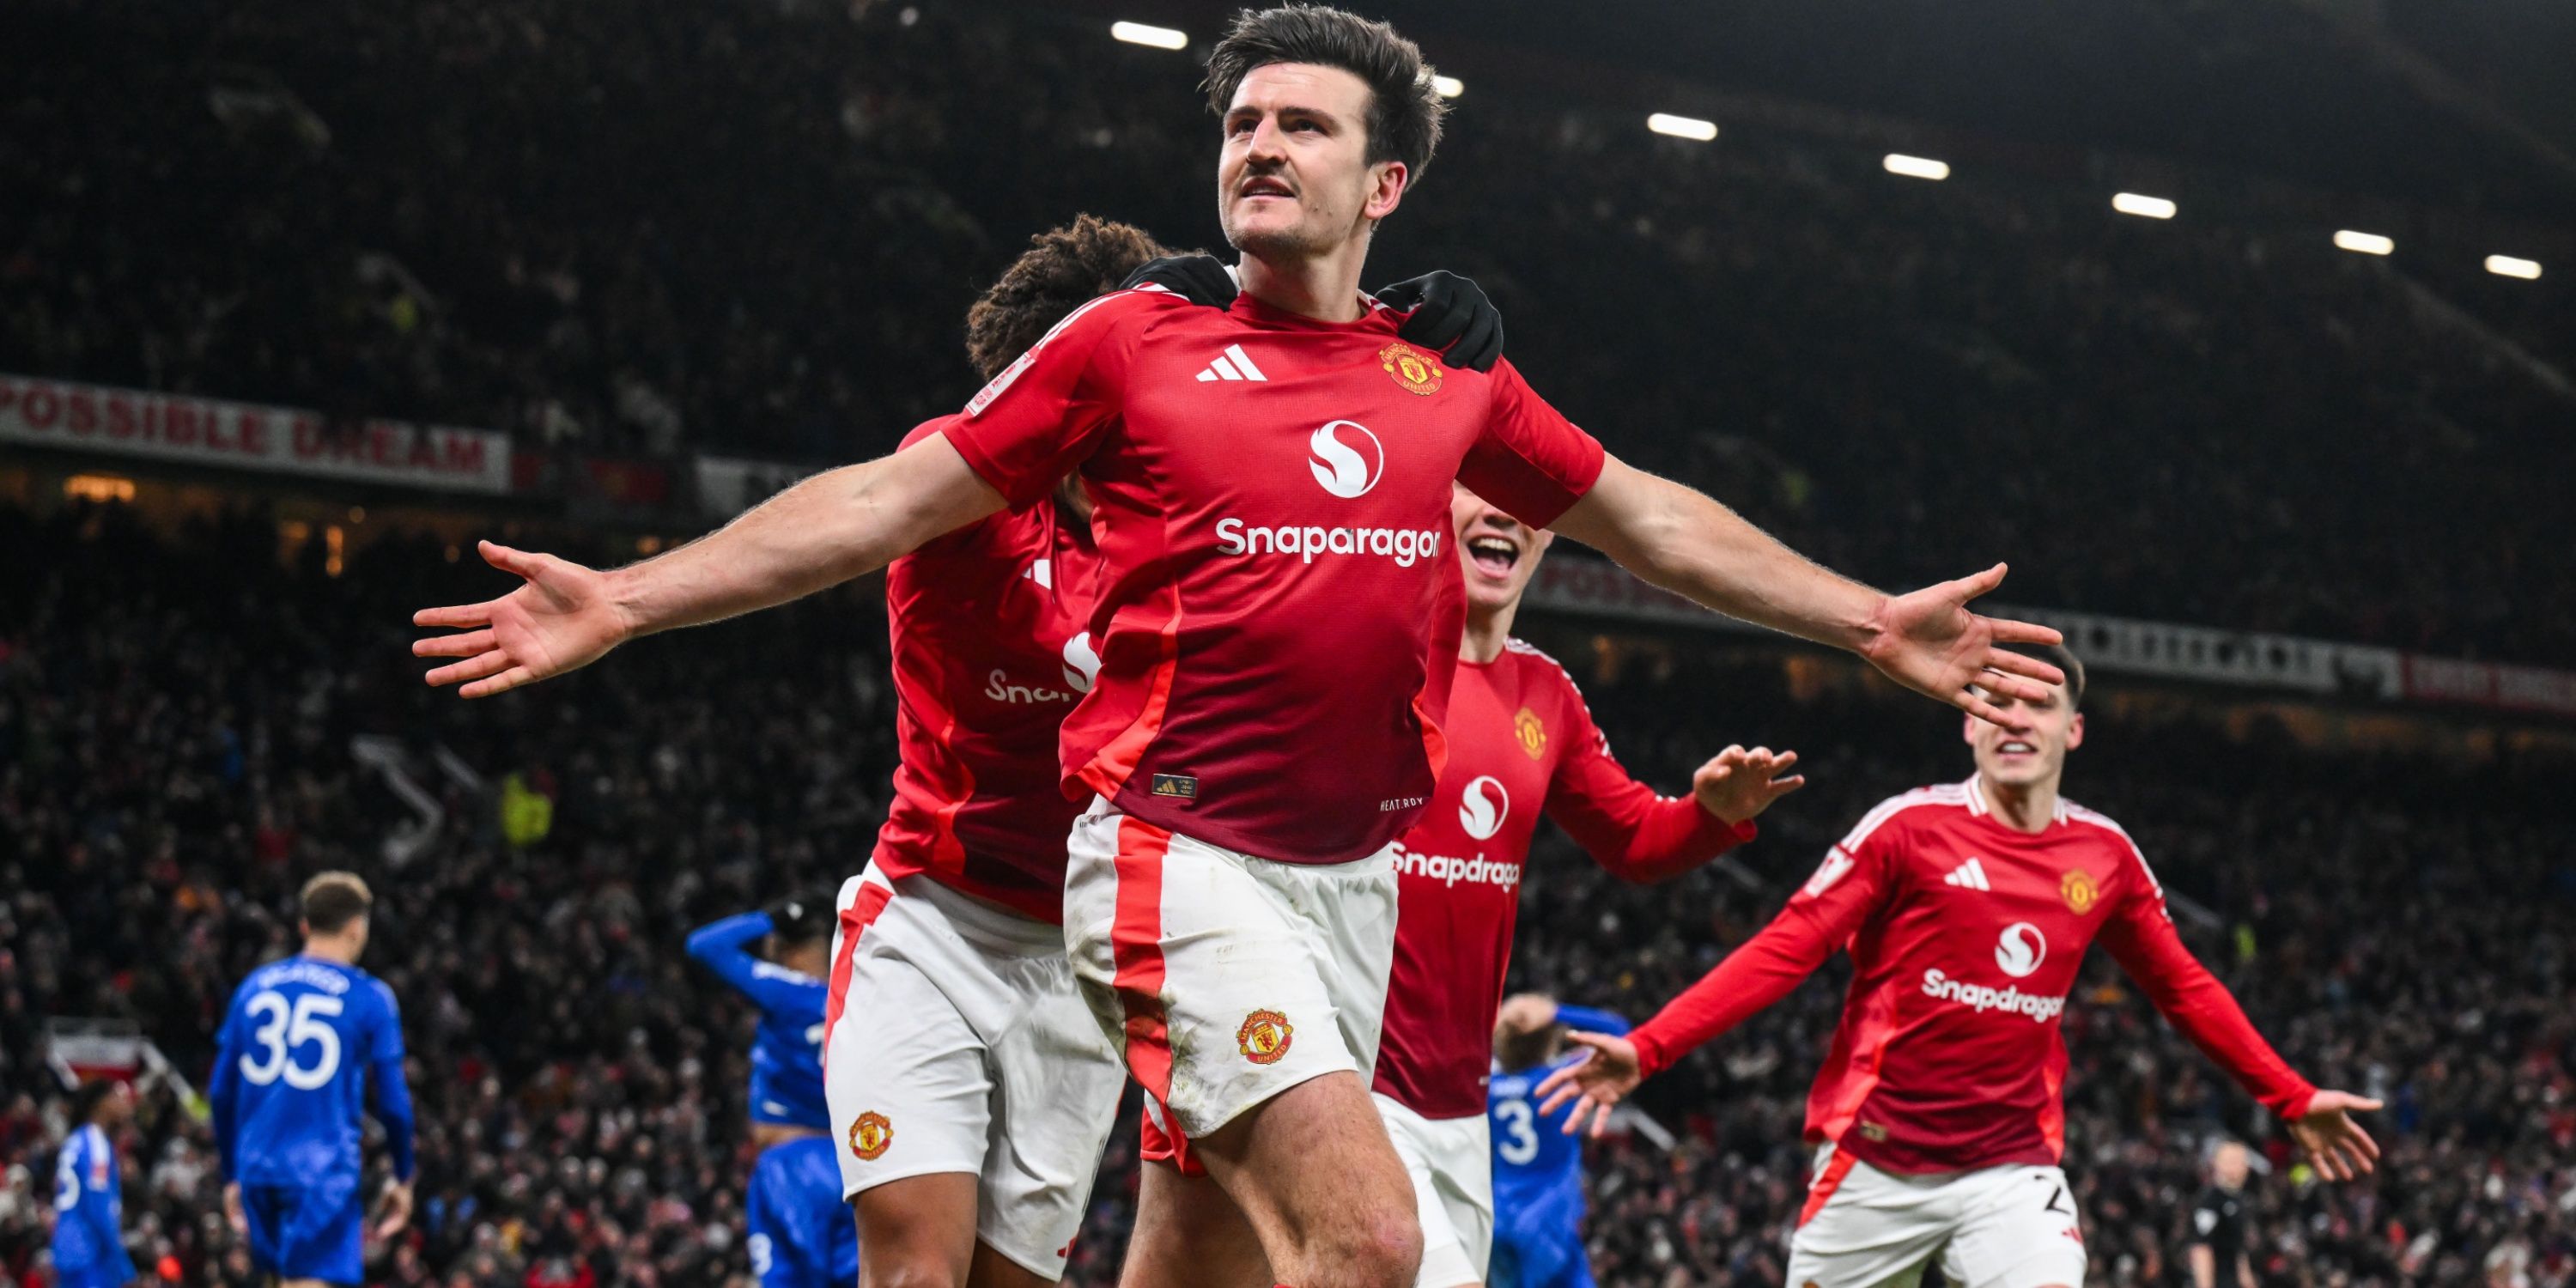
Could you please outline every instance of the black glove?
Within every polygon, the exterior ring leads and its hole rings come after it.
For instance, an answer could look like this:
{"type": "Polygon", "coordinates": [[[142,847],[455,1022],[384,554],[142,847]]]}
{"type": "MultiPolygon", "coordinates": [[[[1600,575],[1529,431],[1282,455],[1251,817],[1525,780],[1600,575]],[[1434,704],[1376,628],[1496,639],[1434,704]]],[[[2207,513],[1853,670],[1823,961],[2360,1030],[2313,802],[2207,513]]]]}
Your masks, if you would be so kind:
{"type": "Polygon", "coordinates": [[[1473,280],[1442,270],[1380,288],[1372,293],[1380,302],[1411,314],[1398,330],[1401,338],[1442,353],[1443,365],[1489,372],[1503,351],[1504,335],[1500,314],[1473,280]]]}
{"type": "Polygon", "coordinates": [[[1199,305],[1226,310],[1241,292],[1222,262],[1207,254],[1183,254],[1152,259],[1135,269],[1121,284],[1120,289],[1131,289],[1150,282],[1161,286],[1199,305]]]}

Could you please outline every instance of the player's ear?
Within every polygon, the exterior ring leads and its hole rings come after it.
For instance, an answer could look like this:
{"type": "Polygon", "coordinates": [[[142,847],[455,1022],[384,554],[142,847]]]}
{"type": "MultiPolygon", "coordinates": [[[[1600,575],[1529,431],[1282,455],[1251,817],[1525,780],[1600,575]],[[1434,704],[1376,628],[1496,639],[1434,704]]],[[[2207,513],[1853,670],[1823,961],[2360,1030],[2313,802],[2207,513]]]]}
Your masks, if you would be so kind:
{"type": "Polygon", "coordinates": [[[1397,208],[1410,179],[1409,169],[1402,161],[1388,160],[1370,166],[1371,190],[1362,213],[1365,218],[1372,221],[1383,220],[1397,208]]]}
{"type": "Polygon", "coordinates": [[[2072,750],[2080,746],[2083,741],[2085,729],[2084,715],[2079,711],[2071,718],[2066,743],[2067,749],[2072,750]]]}
{"type": "Polygon", "coordinates": [[[1536,535],[1536,539],[1533,554],[1542,554],[1550,547],[1555,539],[1555,533],[1549,529],[1538,529],[1536,535]]]}
{"type": "Polygon", "coordinates": [[[1976,743],[1978,726],[1980,722],[1980,718],[1972,714],[1967,714],[1962,716],[1962,726],[1961,731],[1962,741],[1973,747],[1976,743]]]}

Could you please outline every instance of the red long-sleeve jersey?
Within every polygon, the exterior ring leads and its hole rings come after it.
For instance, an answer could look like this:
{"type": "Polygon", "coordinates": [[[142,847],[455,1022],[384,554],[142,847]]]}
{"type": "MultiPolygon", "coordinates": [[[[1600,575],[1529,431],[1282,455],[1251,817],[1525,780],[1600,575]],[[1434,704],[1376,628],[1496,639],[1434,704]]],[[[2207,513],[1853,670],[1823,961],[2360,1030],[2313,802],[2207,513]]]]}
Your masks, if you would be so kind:
{"type": "Polygon", "coordinates": [[[2057,1162],[2063,1148],[2062,1088],[2068,1064],[2059,1020],[2087,946],[2099,938],[2165,1016],[2270,1109],[2286,1118],[2303,1112],[2314,1091],[2256,1032],[2232,997],[2181,943],[2152,872],[2132,839],[2111,819],[2066,801],[2036,835],[2015,830],[1991,816],[1977,777],[1962,783],[1917,789],[1881,803],[1840,843],[1773,922],[1631,1036],[1648,1075],[1785,995],[1838,948],[1848,949],[1856,969],[1835,1038],[1809,1098],[1806,1135],[1888,1171],[1910,1174],[2057,1162]]]}
{"type": "Polygon", "coordinates": [[[1483,1116],[1495,1014],[1504,988],[1525,862],[1540,813],[1555,820],[1606,869],[1630,881],[1662,880],[1705,862],[1754,836],[1754,824],[1731,825],[1712,816],[1691,797],[1666,798],[1633,779],[1612,755],[1571,678],[1551,657],[1515,638],[1492,663],[1459,662],[1447,701],[1448,762],[1427,810],[1398,845],[1400,917],[1374,1088],[1430,1119],[1483,1116]]]}

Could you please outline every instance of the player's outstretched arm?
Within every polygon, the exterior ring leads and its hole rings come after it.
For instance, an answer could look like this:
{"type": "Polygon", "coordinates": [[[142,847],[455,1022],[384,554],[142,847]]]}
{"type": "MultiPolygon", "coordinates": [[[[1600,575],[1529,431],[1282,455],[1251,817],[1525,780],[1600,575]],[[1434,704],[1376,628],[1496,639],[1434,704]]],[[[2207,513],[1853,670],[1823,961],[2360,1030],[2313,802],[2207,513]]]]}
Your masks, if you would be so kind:
{"type": "Polygon", "coordinates": [[[2290,1133],[2328,1180],[2349,1180],[2374,1170],[2379,1147],[2350,1114],[2380,1110],[2382,1103],[2341,1091],[2316,1089],[2296,1073],[2257,1031],[2230,992],[2184,946],[2166,911],[2161,892],[2150,889],[2123,900],[2103,928],[2101,942],[2170,1022],[2284,1122],[2290,1133]]]}
{"type": "Polygon", "coordinates": [[[928,540],[1003,509],[1003,497],[975,475],[944,435],[933,434],[890,456],[820,474],[782,492],[717,532],[648,561],[605,571],[484,541],[479,549],[489,563],[524,580],[515,591],[484,603],[421,610],[413,617],[415,626],[455,628],[459,633],[419,639],[412,648],[416,656],[463,659],[428,672],[431,685],[459,684],[466,699],[489,696],[580,668],[627,641],[669,629],[702,624],[791,601],[882,566],[928,540]]]}
{"type": "Polygon", "coordinates": [[[1806,559],[1714,499],[1685,486],[1627,466],[1615,458],[1606,459],[1595,485],[1551,526],[1597,548],[1643,580],[1731,616],[1856,653],[1899,683],[1988,720],[2004,722],[2003,713],[1970,685],[2036,702],[2064,676],[2049,663],[1999,647],[2011,643],[2057,643],[2060,633],[2045,626],[1977,615],[1966,604],[2001,584],[2006,566],[1895,597],[1844,578],[1806,559]]]}

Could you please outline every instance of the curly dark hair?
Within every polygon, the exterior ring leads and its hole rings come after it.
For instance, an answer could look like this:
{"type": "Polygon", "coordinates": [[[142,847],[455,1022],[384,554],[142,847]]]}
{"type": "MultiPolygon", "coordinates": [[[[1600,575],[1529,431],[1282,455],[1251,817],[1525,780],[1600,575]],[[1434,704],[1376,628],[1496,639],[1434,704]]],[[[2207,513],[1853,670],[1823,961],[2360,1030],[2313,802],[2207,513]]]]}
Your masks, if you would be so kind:
{"type": "Polygon", "coordinates": [[[1323,5],[1301,3],[1239,12],[1210,58],[1206,82],[1211,110],[1223,118],[1244,78],[1257,67],[1288,62],[1335,67],[1356,75],[1371,90],[1366,119],[1367,162],[1401,161],[1408,169],[1408,183],[1418,183],[1438,144],[1448,104],[1434,88],[1434,69],[1423,60],[1419,47],[1387,24],[1323,5]]]}
{"type": "Polygon", "coordinates": [[[1150,259],[1176,254],[1140,228],[1085,213],[1070,224],[1033,235],[1029,247],[973,305],[967,315],[966,345],[971,362],[983,378],[993,378],[1080,304],[1118,287],[1131,272],[1150,259]]]}

